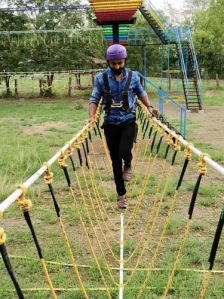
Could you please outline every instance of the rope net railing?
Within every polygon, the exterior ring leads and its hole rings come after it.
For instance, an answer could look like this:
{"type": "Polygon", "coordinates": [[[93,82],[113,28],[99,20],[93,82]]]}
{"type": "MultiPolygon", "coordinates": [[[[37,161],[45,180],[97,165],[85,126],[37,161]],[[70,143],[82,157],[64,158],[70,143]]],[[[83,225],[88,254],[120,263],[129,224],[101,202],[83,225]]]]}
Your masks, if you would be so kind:
{"type": "Polygon", "coordinates": [[[213,161],[205,154],[200,152],[178,135],[149,114],[139,102],[137,114],[138,130],[137,141],[134,146],[133,170],[134,174],[132,181],[127,183],[128,208],[124,211],[117,210],[111,164],[104,136],[100,126],[100,117],[98,113],[95,121],[86,125],[82,130],[0,205],[0,249],[2,257],[0,261],[0,298],[9,298],[54,298],[170,298],[209,298],[213,296],[222,296],[223,292],[224,259],[222,247],[224,242],[221,236],[224,220],[224,210],[220,213],[223,196],[223,190],[217,194],[217,203],[215,208],[199,205],[202,198],[201,188],[209,183],[217,174],[213,168],[219,171],[220,175],[224,174],[224,169],[213,161]]]}

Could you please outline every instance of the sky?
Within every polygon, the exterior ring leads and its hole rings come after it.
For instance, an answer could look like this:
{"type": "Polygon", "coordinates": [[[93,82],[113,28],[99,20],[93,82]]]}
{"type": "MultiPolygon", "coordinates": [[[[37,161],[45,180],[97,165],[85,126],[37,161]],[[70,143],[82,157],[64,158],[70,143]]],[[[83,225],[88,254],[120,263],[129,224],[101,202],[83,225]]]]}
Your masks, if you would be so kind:
{"type": "MultiPolygon", "coordinates": [[[[165,3],[169,3],[170,4],[177,9],[182,7],[183,5],[184,0],[150,0],[153,5],[157,8],[159,9],[163,9],[165,4],[165,3]]],[[[82,3],[88,3],[88,1],[86,0],[82,0],[82,3]]]]}
{"type": "Polygon", "coordinates": [[[183,5],[184,0],[151,0],[151,2],[155,7],[159,9],[163,9],[165,4],[165,3],[169,3],[170,4],[177,9],[180,9],[183,5]]]}

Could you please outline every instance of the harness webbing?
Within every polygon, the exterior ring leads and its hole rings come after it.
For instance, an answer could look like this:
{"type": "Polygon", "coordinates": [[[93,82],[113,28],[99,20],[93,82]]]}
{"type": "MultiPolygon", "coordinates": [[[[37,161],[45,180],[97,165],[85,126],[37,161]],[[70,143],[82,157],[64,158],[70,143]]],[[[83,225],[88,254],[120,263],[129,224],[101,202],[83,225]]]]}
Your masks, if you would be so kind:
{"type": "MultiPolygon", "coordinates": [[[[106,71],[103,73],[104,89],[105,105],[104,109],[107,113],[110,110],[113,103],[113,98],[109,83],[107,72],[106,71]]],[[[122,107],[126,112],[130,112],[129,105],[128,96],[128,92],[130,87],[132,76],[132,72],[130,69],[128,72],[128,76],[124,89],[123,89],[121,97],[122,107]]]]}

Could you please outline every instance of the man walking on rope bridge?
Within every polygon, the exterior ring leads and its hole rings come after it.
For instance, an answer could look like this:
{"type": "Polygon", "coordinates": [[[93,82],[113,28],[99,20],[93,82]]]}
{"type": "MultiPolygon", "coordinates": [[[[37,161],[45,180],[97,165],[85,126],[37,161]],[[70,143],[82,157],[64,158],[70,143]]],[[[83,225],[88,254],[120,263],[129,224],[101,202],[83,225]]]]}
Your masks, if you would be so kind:
{"type": "Polygon", "coordinates": [[[114,178],[116,186],[116,190],[118,195],[117,203],[119,208],[125,209],[127,206],[126,191],[124,181],[130,181],[132,174],[131,164],[132,158],[132,149],[135,137],[136,127],[135,119],[136,121],[135,110],[136,106],[135,99],[135,93],[138,97],[148,109],[150,113],[158,116],[158,110],[151,106],[146,92],[143,88],[138,77],[137,73],[130,70],[125,67],[127,52],[125,47],[118,44],[114,44],[107,49],[106,57],[108,65],[108,68],[102,73],[97,74],[90,100],[89,111],[89,121],[93,120],[101,97],[103,97],[102,103],[105,113],[103,126],[107,144],[112,162],[114,178]]]}

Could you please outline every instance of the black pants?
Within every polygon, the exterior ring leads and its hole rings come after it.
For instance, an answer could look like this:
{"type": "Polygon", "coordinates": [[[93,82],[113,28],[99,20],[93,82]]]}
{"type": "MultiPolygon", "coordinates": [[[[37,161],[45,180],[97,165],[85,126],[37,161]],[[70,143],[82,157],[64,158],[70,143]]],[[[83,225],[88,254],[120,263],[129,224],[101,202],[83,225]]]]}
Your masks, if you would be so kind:
{"type": "Polygon", "coordinates": [[[133,122],[116,125],[112,125],[110,124],[105,126],[104,129],[107,145],[108,146],[112,163],[114,178],[116,186],[117,194],[121,196],[125,194],[126,192],[124,181],[122,177],[123,163],[127,167],[131,167],[132,155],[131,151],[133,146],[135,135],[135,127],[136,125],[134,121],[133,122]]]}

